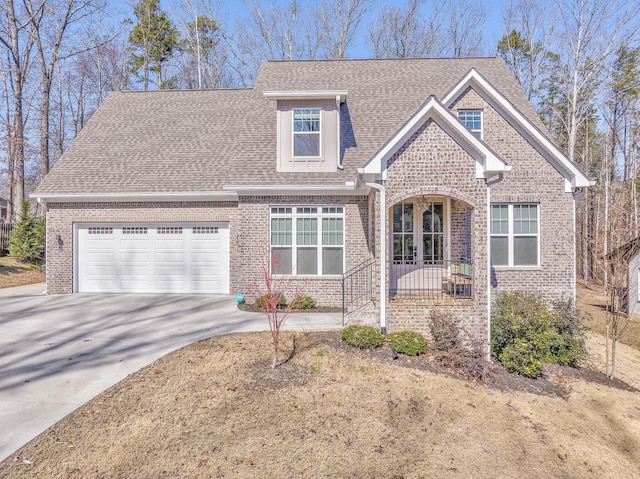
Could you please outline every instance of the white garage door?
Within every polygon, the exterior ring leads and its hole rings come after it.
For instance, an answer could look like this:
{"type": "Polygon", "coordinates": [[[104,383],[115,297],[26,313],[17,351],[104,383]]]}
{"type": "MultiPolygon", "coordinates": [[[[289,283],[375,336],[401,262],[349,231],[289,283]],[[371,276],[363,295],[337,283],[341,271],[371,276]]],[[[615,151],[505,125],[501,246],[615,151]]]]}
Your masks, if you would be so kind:
{"type": "Polygon", "coordinates": [[[108,224],[77,225],[77,253],[76,257],[77,291],[82,292],[198,293],[229,293],[229,223],[185,224],[108,224]]]}

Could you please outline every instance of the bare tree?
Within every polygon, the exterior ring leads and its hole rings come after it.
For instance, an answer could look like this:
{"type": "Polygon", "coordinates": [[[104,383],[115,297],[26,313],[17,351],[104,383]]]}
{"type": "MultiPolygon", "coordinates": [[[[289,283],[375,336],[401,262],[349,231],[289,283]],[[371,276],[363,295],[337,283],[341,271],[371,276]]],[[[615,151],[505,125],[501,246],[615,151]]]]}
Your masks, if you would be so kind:
{"type": "Polygon", "coordinates": [[[358,30],[360,23],[372,4],[374,0],[324,0],[317,9],[318,23],[324,34],[325,48],[324,57],[332,59],[340,59],[345,58],[346,52],[353,42],[358,30]]]}
{"type": "Polygon", "coordinates": [[[7,118],[7,147],[9,167],[10,197],[8,211],[9,215],[15,214],[25,197],[25,139],[24,90],[30,65],[34,42],[33,36],[28,34],[31,18],[24,12],[18,10],[14,0],[4,0],[1,13],[4,20],[0,32],[0,42],[6,51],[6,67],[9,73],[9,82],[11,86],[11,95],[7,96],[7,100],[11,105],[9,118],[7,118]]]}
{"type": "Polygon", "coordinates": [[[443,7],[448,19],[446,26],[445,33],[447,39],[447,43],[451,45],[453,57],[460,57],[479,56],[483,54],[484,48],[483,44],[484,40],[483,32],[487,18],[487,10],[481,2],[473,0],[446,0],[443,7]]]}
{"type": "Polygon", "coordinates": [[[529,100],[536,94],[543,71],[545,59],[553,40],[555,24],[555,16],[553,12],[546,8],[544,0],[519,0],[507,4],[503,11],[503,17],[505,28],[505,34],[498,43],[498,52],[503,58],[523,89],[529,100]]]}
{"type": "Polygon", "coordinates": [[[208,0],[183,0],[172,8],[177,14],[177,25],[181,32],[180,50],[175,67],[180,73],[178,83],[181,87],[196,89],[232,86],[232,80],[229,71],[229,53],[222,32],[222,28],[217,19],[218,15],[217,8],[208,0]]]}
{"type": "Polygon", "coordinates": [[[293,278],[289,276],[277,272],[282,264],[280,259],[274,253],[268,262],[264,260],[258,284],[252,286],[258,307],[264,312],[267,318],[271,335],[273,350],[273,354],[272,369],[278,365],[279,355],[280,334],[288,317],[292,310],[293,301],[286,302],[286,294],[292,299],[297,298],[297,292],[293,290],[293,278]]]}
{"type": "Polygon", "coordinates": [[[58,62],[88,48],[77,41],[74,48],[70,48],[63,54],[66,37],[69,30],[73,25],[104,7],[103,0],[24,0],[24,4],[29,16],[32,35],[35,41],[36,53],[39,62],[41,77],[40,136],[40,173],[42,177],[48,173],[50,166],[50,130],[49,126],[50,118],[51,92],[54,75],[58,66],[58,62]]]}
{"type": "Polygon", "coordinates": [[[374,19],[368,26],[367,39],[375,58],[403,58],[436,56],[444,52],[444,46],[441,40],[442,29],[441,4],[435,1],[427,20],[420,11],[427,2],[424,0],[409,0],[405,8],[383,5],[374,19]]]}
{"type": "Polygon", "coordinates": [[[236,22],[233,36],[222,32],[232,57],[231,66],[234,70],[241,84],[248,86],[252,84],[261,62],[267,60],[279,60],[314,59],[318,56],[324,42],[324,33],[309,10],[305,10],[302,3],[297,0],[280,1],[272,0],[266,8],[261,5],[259,0],[251,0],[246,3],[250,10],[249,16],[236,22]]]}
{"type": "Polygon", "coordinates": [[[579,127],[585,120],[586,113],[582,102],[585,92],[592,88],[594,83],[598,83],[598,76],[602,74],[605,63],[613,54],[621,42],[628,43],[631,39],[636,38],[639,29],[637,8],[629,3],[617,0],[557,0],[557,9],[560,15],[561,41],[563,48],[558,50],[560,62],[567,67],[564,71],[563,86],[566,90],[567,153],[571,161],[575,161],[577,139],[579,127]]]}

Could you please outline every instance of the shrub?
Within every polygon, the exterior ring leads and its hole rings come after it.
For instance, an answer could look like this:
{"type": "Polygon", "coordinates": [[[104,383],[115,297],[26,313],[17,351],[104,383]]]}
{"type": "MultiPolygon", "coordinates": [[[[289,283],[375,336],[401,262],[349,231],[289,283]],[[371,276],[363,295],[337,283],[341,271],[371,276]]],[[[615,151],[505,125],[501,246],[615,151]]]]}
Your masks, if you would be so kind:
{"type": "Polygon", "coordinates": [[[517,338],[509,345],[502,350],[498,359],[509,372],[517,372],[525,376],[533,378],[538,377],[542,374],[542,363],[538,357],[533,346],[521,338],[517,338]]]}
{"type": "Polygon", "coordinates": [[[464,376],[476,380],[485,381],[489,370],[489,365],[485,353],[483,342],[470,340],[465,343],[463,335],[468,336],[467,330],[459,326],[458,321],[449,314],[445,314],[437,310],[431,312],[430,330],[432,337],[433,348],[436,352],[435,356],[438,362],[464,376]]]}
{"type": "Polygon", "coordinates": [[[38,263],[44,258],[44,246],[45,222],[43,218],[39,218],[29,212],[29,205],[28,201],[23,201],[22,206],[21,213],[17,224],[14,228],[9,243],[9,255],[23,262],[30,263],[38,263]]]}
{"type": "MultiPolygon", "coordinates": [[[[266,310],[270,302],[270,296],[268,293],[255,299],[255,304],[261,309],[266,310]]],[[[286,298],[283,293],[279,293],[277,304],[277,308],[284,308],[287,304],[286,298]]],[[[278,293],[274,293],[274,295],[276,294],[278,293]]]]}
{"type": "Polygon", "coordinates": [[[585,330],[571,301],[557,301],[550,306],[535,294],[519,292],[509,293],[505,292],[498,295],[493,309],[491,335],[492,354],[510,371],[516,371],[528,377],[539,377],[542,373],[542,363],[554,363],[576,367],[586,354],[585,341],[585,330]]]}
{"type": "Polygon", "coordinates": [[[443,314],[436,310],[433,310],[431,314],[431,320],[429,325],[431,334],[433,340],[434,348],[439,351],[450,351],[459,349],[462,345],[461,332],[457,322],[449,315],[443,314]]]}
{"type": "Polygon", "coordinates": [[[410,356],[416,356],[425,353],[427,350],[427,342],[424,336],[419,333],[411,331],[399,331],[387,335],[387,340],[390,347],[397,352],[403,354],[410,356]]]}
{"type": "Polygon", "coordinates": [[[351,346],[363,349],[373,349],[382,345],[383,341],[383,337],[381,333],[377,328],[372,326],[351,325],[346,327],[341,331],[340,336],[345,342],[351,346]]]}
{"type": "Polygon", "coordinates": [[[302,310],[311,309],[315,307],[316,303],[314,299],[307,295],[303,294],[299,294],[293,300],[290,305],[292,309],[297,309],[302,310]]]}

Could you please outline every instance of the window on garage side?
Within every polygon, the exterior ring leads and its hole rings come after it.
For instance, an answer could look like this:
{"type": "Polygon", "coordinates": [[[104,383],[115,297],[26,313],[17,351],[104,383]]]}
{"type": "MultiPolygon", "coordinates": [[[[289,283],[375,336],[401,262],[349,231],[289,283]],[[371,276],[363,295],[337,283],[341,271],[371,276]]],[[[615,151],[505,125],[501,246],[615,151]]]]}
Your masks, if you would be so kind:
{"type": "Polygon", "coordinates": [[[327,275],[342,274],[344,270],[344,207],[334,207],[272,207],[270,222],[270,240],[272,259],[271,269],[273,273],[297,275],[327,275]]]}
{"type": "Polygon", "coordinates": [[[492,204],[490,221],[491,263],[495,266],[539,266],[539,204],[492,204]]]}

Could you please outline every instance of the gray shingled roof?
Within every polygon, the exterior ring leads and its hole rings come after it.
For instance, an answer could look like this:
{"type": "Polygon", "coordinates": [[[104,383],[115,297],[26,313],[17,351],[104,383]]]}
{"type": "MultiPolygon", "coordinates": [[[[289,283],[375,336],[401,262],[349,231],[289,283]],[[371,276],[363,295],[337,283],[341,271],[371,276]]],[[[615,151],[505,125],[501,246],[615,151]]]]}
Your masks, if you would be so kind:
{"type": "Polygon", "coordinates": [[[475,68],[541,129],[537,115],[501,59],[493,58],[465,58],[458,59],[359,60],[266,62],[262,64],[253,89],[188,91],[116,92],[110,94],[37,189],[36,194],[155,193],[220,191],[224,185],[342,185],[355,178],[355,169],[364,165],[391,136],[414,114],[431,94],[441,99],[471,68],[475,68]],[[344,170],[333,173],[276,173],[276,101],[264,98],[263,92],[284,90],[348,90],[347,102],[342,107],[342,140],[345,145],[344,170]]]}

